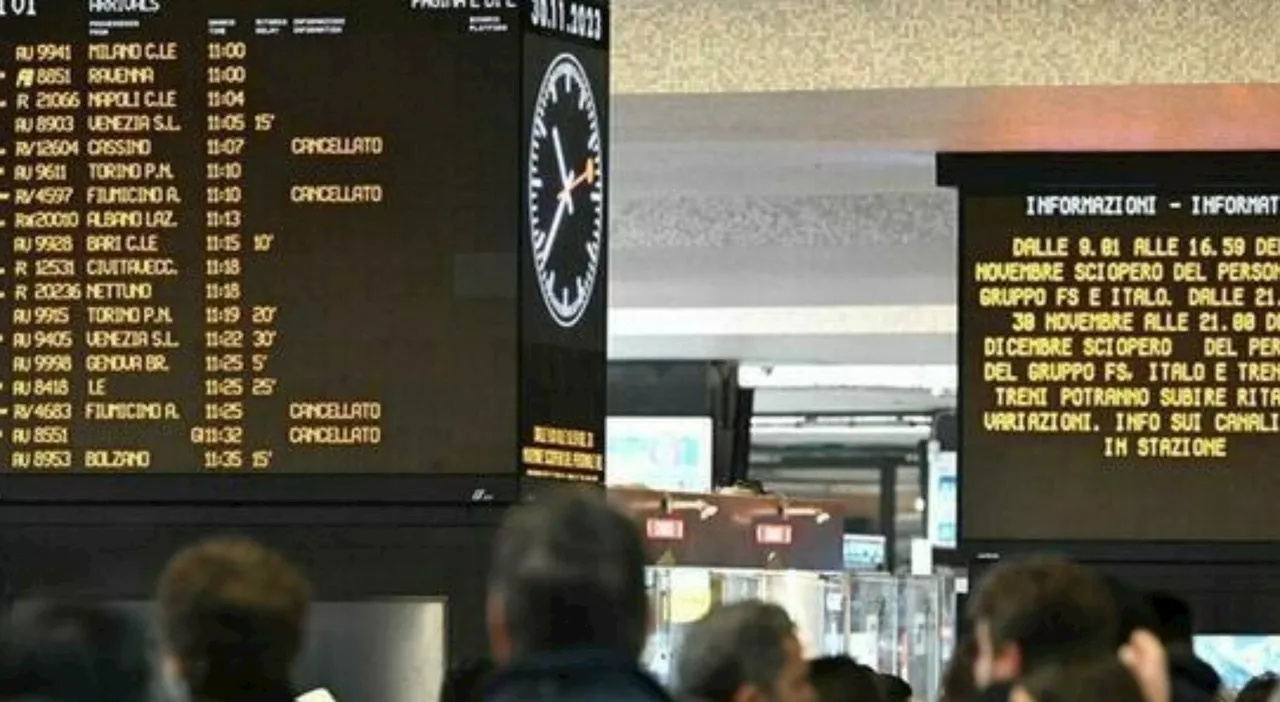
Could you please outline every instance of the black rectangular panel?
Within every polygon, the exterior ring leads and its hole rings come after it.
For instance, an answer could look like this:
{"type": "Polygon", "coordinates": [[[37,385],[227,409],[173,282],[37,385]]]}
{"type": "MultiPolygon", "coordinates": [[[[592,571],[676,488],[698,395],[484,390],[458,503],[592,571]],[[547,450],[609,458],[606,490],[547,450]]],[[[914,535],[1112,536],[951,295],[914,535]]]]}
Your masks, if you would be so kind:
{"type": "Polygon", "coordinates": [[[6,508],[0,515],[0,595],[7,600],[52,597],[100,600],[152,598],[158,578],[167,560],[179,549],[197,540],[219,534],[241,534],[261,541],[297,564],[312,584],[316,601],[372,601],[400,598],[442,597],[449,602],[449,655],[454,661],[482,655],[489,649],[483,626],[474,625],[484,617],[485,583],[495,526],[502,510],[477,507],[322,509],[291,507],[173,507],[132,509],[113,506],[46,506],[6,508]]]}
{"type": "Polygon", "coordinates": [[[608,80],[607,8],[601,3],[572,0],[535,0],[526,4],[524,16],[529,30],[524,38],[523,115],[521,246],[521,375],[520,424],[522,475],[529,478],[603,483],[607,369],[606,362],[609,89],[608,80]]]}
{"type": "Polygon", "coordinates": [[[710,414],[721,414],[717,398],[722,395],[723,377],[730,374],[722,373],[715,362],[665,361],[612,361],[607,368],[609,414],[615,416],[704,416],[710,414]]]}
{"type": "MultiPolygon", "coordinates": [[[[375,699],[387,702],[421,702],[435,697],[443,679],[446,663],[446,625],[448,602],[442,598],[393,598],[380,600],[345,602],[312,601],[306,628],[306,641],[294,667],[293,690],[299,695],[318,689],[328,690],[337,700],[358,699],[375,699]],[[351,656],[351,650],[361,650],[362,656],[351,656]]],[[[145,626],[154,626],[158,616],[156,604],[146,600],[116,600],[100,603],[124,612],[145,626]]],[[[37,601],[18,601],[12,606],[15,613],[32,606],[37,601]]],[[[158,686],[154,698],[165,699],[163,687],[158,686]]]]}
{"type": "Polygon", "coordinates": [[[1273,493],[1280,487],[1273,456],[1280,425],[1280,177],[1259,167],[1268,161],[1254,153],[1234,164],[1224,155],[1209,156],[1211,169],[1190,155],[1046,156],[1042,171],[1028,158],[994,157],[988,172],[981,157],[956,157],[950,168],[973,179],[958,181],[961,196],[960,317],[960,436],[961,534],[966,542],[1029,540],[1068,542],[1259,542],[1275,540],[1273,493]],[[1187,183],[1185,173],[1217,173],[1220,180],[1187,183]],[[1118,175],[1107,175],[1109,157],[1121,165],[1118,175]],[[1251,186],[1223,184],[1240,178],[1251,186]]]}

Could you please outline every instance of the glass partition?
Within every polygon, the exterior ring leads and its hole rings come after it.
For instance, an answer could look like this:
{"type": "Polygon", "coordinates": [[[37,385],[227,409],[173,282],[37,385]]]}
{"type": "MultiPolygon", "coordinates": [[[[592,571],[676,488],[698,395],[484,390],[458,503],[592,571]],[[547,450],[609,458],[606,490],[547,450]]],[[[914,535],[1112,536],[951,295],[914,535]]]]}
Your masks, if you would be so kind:
{"type": "Polygon", "coordinates": [[[918,699],[936,699],[944,663],[950,655],[955,608],[949,576],[899,577],[881,573],[814,572],[654,567],[648,570],[649,591],[657,625],[645,658],[649,667],[663,682],[672,682],[673,665],[685,629],[714,605],[756,598],[784,606],[798,626],[800,639],[807,657],[846,654],[882,673],[896,674],[911,683],[918,699]]]}

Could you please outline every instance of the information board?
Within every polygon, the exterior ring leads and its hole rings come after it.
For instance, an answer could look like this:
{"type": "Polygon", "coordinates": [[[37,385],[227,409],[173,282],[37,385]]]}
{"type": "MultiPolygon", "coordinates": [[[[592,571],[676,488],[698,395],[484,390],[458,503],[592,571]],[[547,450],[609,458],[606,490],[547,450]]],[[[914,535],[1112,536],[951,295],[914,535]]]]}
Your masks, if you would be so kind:
{"type": "MultiPolygon", "coordinates": [[[[325,499],[321,482],[280,481],[281,476],[519,476],[602,480],[603,437],[607,14],[597,3],[499,0],[351,2],[344,0],[0,0],[0,389],[0,497],[100,497],[99,486],[168,484],[186,499],[253,499],[260,483],[275,483],[274,498],[325,499]],[[534,188],[550,162],[559,182],[534,188]]],[[[406,500],[435,499],[428,482],[348,482],[328,482],[333,500],[376,494],[406,500]]],[[[463,480],[457,489],[498,484],[463,480]]]]}
{"type": "Polygon", "coordinates": [[[1252,541],[1276,538],[1274,495],[1280,483],[1274,450],[1280,437],[1280,187],[1269,187],[1265,161],[1254,157],[1244,165],[1193,183],[1196,161],[1215,156],[1173,155],[1140,158],[1119,154],[1070,157],[1025,157],[1017,174],[1000,183],[982,179],[983,157],[952,157],[969,167],[950,182],[960,187],[960,437],[961,533],[964,540],[1252,541]],[[1078,171],[1063,170],[1063,164],[1090,164],[1078,171]]]}

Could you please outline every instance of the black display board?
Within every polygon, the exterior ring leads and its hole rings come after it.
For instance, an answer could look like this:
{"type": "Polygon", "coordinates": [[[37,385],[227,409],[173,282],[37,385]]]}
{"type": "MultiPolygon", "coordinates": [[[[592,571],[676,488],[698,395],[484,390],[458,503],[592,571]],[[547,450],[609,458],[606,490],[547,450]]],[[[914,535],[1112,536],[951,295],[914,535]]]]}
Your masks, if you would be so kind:
{"type": "Polygon", "coordinates": [[[1280,487],[1274,452],[1280,433],[1280,158],[1276,154],[1027,154],[939,156],[939,183],[960,189],[959,350],[960,538],[969,545],[1013,541],[1165,543],[1258,543],[1276,539],[1274,495],[1280,487]]]}
{"type": "Polygon", "coordinates": [[[608,65],[607,8],[592,1],[528,0],[350,2],[345,0],[96,0],[0,2],[0,230],[0,432],[0,500],[449,502],[513,500],[521,475],[603,482],[608,65]]]}

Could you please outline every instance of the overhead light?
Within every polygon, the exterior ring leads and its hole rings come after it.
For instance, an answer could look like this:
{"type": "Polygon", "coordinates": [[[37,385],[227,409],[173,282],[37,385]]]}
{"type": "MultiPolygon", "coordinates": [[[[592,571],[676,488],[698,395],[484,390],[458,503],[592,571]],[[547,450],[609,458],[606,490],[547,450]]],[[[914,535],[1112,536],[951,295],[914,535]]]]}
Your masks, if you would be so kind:
{"type": "Polygon", "coordinates": [[[757,365],[742,365],[739,370],[739,384],[745,387],[758,388],[878,388],[928,391],[936,395],[954,394],[959,380],[956,365],[757,365]]]}
{"type": "Polygon", "coordinates": [[[809,421],[807,417],[796,415],[760,415],[751,418],[752,427],[778,426],[782,427],[789,426],[799,426],[803,425],[809,421]]]}
{"type": "Polygon", "coordinates": [[[716,336],[835,336],[858,335],[952,334],[957,331],[957,311],[954,305],[854,305],[849,306],[660,308],[618,307],[608,309],[609,335],[615,337],[683,336],[697,337],[716,336]]]}

